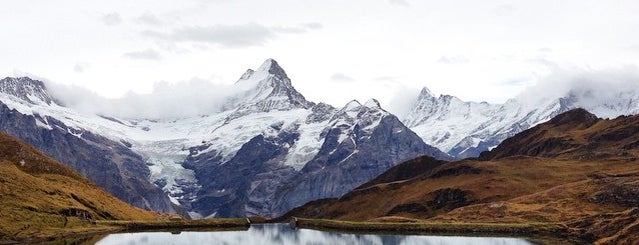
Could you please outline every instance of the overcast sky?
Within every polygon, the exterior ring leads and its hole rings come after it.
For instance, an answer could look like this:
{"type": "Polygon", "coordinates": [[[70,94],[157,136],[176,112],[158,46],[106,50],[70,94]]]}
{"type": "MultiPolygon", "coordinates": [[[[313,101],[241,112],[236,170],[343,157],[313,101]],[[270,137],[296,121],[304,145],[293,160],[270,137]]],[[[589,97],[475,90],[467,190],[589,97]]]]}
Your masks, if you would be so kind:
{"type": "Polygon", "coordinates": [[[295,87],[310,100],[341,106],[352,99],[364,100],[373,97],[388,105],[398,94],[406,97],[415,96],[424,85],[437,94],[452,94],[465,100],[503,102],[558,69],[594,70],[636,66],[639,62],[639,0],[590,1],[586,0],[479,1],[375,0],[182,0],[104,1],[82,0],[7,0],[0,2],[0,76],[31,76],[62,84],[73,84],[110,98],[122,97],[126,92],[149,93],[158,82],[165,84],[189,84],[207,82],[218,84],[233,84],[247,68],[255,68],[268,58],[275,58],[289,74],[295,87]]]}

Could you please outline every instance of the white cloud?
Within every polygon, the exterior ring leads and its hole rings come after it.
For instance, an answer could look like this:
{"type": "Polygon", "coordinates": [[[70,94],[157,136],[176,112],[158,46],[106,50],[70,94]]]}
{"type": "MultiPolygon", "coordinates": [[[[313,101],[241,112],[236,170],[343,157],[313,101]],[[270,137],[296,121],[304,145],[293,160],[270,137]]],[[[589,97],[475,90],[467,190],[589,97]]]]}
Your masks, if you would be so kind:
{"type": "Polygon", "coordinates": [[[243,89],[230,85],[215,84],[203,79],[195,78],[190,80],[176,83],[159,82],[155,84],[151,93],[144,94],[129,92],[117,99],[109,99],[102,97],[98,94],[80,86],[62,84],[47,82],[47,87],[53,96],[59,99],[66,106],[88,113],[126,118],[146,118],[150,119],[165,118],[176,118],[212,114],[221,110],[227,98],[235,95],[243,89]]]}
{"type": "Polygon", "coordinates": [[[114,13],[109,13],[102,16],[102,21],[107,25],[111,26],[119,24],[122,22],[122,18],[120,17],[119,13],[113,12],[114,13]]]}
{"type": "Polygon", "coordinates": [[[541,102],[560,98],[571,95],[577,96],[583,98],[582,102],[585,106],[600,104],[603,102],[611,102],[618,98],[620,94],[629,93],[639,95],[639,69],[635,66],[624,66],[626,67],[602,69],[584,69],[580,68],[564,69],[555,69],[548,75],[540,77],[533,85],[525,89],[522,93],[517,96],[517,99],[529,106],[535,106],[541,102]]]}
{"type": "Polygon", "coordinates": [[[399,87],[396,91],[387,104],[386,109],[394,114],[400,118],[402,118],[410,112],[410,110],[416,101],[418,97],[420,90],[418,89],[406,87],[399,87]]]}
{"type": "Polygon", "coordinates": [[[498,15],[504,15],[512,13],[516,11],[518,9],[512,5],[508,4],[502,4],[504,5],[500,5],[495,8],[495,13],[498,15]]]}
{"type": "MultiPolygon", "coordinates": [[[[604,69],[556,68],[548,74],[539,76],[519,94],[511,97],[522,103],[523,107],[539,109],[540,105],[545,105],[550,101],[554,101],[572,96],[579,98],[579,106],[589,108],[600,117],[614,117],[619,116],[613,111],[601,107],[612,106],[626,106],[629,98],[639,98],[639,68],[635,66],[624,66],[626,67],[604,69]]],[[[400,87],[395,90],[395,94],[388,101],[386,109],[401,118],[409,112],[416,101],[421,89],[406,87],[400,87]]],[[[502,86],[519,86],[530,81],[515,80],[505,82],[502,86]]]]}
{"type": "Polygon", "coordinates": [[[153,14],[148,12],[146,12],[138,17],[136,20],[140,23],[153,26],[160,26],[164,24],[164,23],[160,18],[153,14]]]}
{"type": "Polygon", "coordinates": [[[438,63],[447,64],[464,64],[469,62],[468,58],[461,56],[441,56],[437,61],[438,63]]]}
{"type": "Polygon", "coordinates": [[[170,32],[163,32],[152,30],[147,30],[142,32],[143,35],[171,42],[190,42],[216,44],[228,48],[238,48],[254,46],[263,46],[269,41],[275,39],[281,34],[299,34],[322,28],[322,25],[318,23],[307,23],[296,26],[267,26],[255,23],[249,23],[240,25],[220,25],[202,26],[198,25],[190,26],[185,26],[175,29],[170,32]]]}
{"type": "Polygon", "coordinates": [[[128,58],[135,59],[158,60],[162,59],[162,58],[161,54],[156,51],[152,49],[147,49],[145,50],[129,52],[128,52],[123,55],[124,56],[128,58]]]}
{"type": "Polygon", "coordinates": [[[351,82],[355,80],[351,77],[346,75],[347,74],[341,73],[335,73],[330,77],[330,81],[331,80],[335,82],[351,82]]]}
{"type": "Polygon", "coordinates": [[[392,76],[378,76],[380,77],[375,77],[374,80],[380,82],[391,82],[395,83],[398,82],[399,78],[400,77],[392,76]]]}
{"type": "Polygon", "coordinates": [[[408,6],[410,5],[407,0],[389,0],[390,3],[393,4],[397,5],[408,6]]]}
{"type": "Polygon", "coordinates": [[[586,67],[599,68],[638,63],[639,23],[639,0],[619,0],[614,2],[567,0],[557,5],[555,0],[521,1],[485,0],[434,1],[388,0],[320,1],[248,0],[184,1],[177,4],[172,0],[104,1],[86,0],[81,4],[53,1],[41,1],[36,4],[26,1],[1,1],[0,6],[0,33],[10,33],[10,38],[0,38],[0,46],[13,48],[0,50],[0,76],[20,70],[46,77],[59,82],[81,84],[104,96],[117,97],[129,90],[148,93],[155,81],[176,81],[189,77],[219,77],[221,81],[232,83],[251,64],[272,56],[284,64],[296,87],[311,100],[343,105],[355,97],[362,100],[375,96],[383,105],[388,85],[396,84],[416,88],[426,86],[441,93],[455,95],[465,100],[501,102],[516,95],[537,76],[548,72],[544,67],[586,67]],[[133,51],[143,51],[148,48],[158,51],[164,56],[161,62],[127,62],[122,54],[133,51]],[[337,71],[347,72],[356,82],[339,84],[351,90],[341,93],[327,86],[330,77],[337,71]],[[399,76],[401,81],[379,81],[374,79],[383,75],[399,76]],[[89,69],[81,64],[83,72],[76,72],[73,68],[79,60],[91,64],[89,69]],[[469,62],[447,65],[457,56],[466,58],[469,62]],[[522,79],[529,81],[525,83],[511,83],[522,79]],[[152,37],[139,35],[145,30],[152,37]],[[117,26],[107,26],[102,17],[110,23],[117,26]]]}
{"type": "Polygon", "coordinates": [[[74,72],[81,73],[85,71],[87,65],[83,63],[76,63],[73,68],[74,72]]]}
{"type": "Polygon", "coordinates": [[[315,30],[323,28],[323,25],[321,23],[315,22],[308,22],[310,23],[305,23],[300,26],[307,28],[311,30],[315,30]]]}

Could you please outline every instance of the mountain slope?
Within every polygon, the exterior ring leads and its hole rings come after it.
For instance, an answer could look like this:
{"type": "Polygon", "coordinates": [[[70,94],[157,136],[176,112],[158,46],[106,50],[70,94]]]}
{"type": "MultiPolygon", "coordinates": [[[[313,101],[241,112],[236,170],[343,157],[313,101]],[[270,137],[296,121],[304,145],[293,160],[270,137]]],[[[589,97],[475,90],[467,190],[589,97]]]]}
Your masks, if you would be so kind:
{"type": "Polygon", "coordinates": [[[427,159],[419,159],[399,165],[393,169],[409,168],[420,160],[425,170],[409,179],[389,172],[380,176],[384,181],[376,180],[350,192],[339,199],[327,199],[309,203],[290,212],[286,216],[317,218],[332,218],[348,220],[368,220],[388,216],[399,216],[433,221],[474,222],[557,222],[570,227],[570,235],[589,241],[609,242],[630,241],[637,233],[631,224],[639,221],[635,211],[639,178],[639,167],[636,163],[639,156],[639,116],[623,116],[612,120],[600,119],[582,109],[576,109],[559,115],[551,120],[516,135],[489,152],[482,154],[482,158],[435,165],[427,159]],[[626,225],[613,225],[615,221],[626,220],[626,225]]]}
{"type": "Polygon", "coordinates": [[[232,158],[225,160],[223,155],[214,150],[202,152],[208,145],[192,149],[192,153],[187,159],[185,166],[194,170],[203,187],[198,193],[198,199],[193,202],[192,210],[205,215],[235,216],[252,215],[272,216],[283,213],[289,209],[314,199],[339,196],[343,194],[403,160],[427,154],[443,158],[448,156],[432,147],[426,145],[394,116],[380,108],[374,100],[363,105],[356,101],[352,101],[338,111],[324,104],[319,104],[309,110],[282,111],[268,115],[260,114],[253,114],[232,121],[216,130],[236,127],[236,122],[247,126],[245,119],[262,122],[260,125],[268,127],[264,134],[255,136],[242,146],[232,158]],[[278,115],[274,119],[269,116],[278,115]]]}
{"type": "Polygon", "coordinates": [[[481,154],[480,159],[496,159],[519,155],[587,160],[622,158],[632,157],[635,149],[639,146],[639,116],[622,116],[612,120],[603,120],[583,109],[575,109],[562,114],[541,125],[522,132],[513,137],[506,140],[493,150],[481,154]]]}
{"type": "Polygon", "coordinates": [[[437,97],[426,88],[422,90],[409,112],[402,120],[405,124],[419,135],[425,142],[459,158],[470,157],[476,157],[482,152],[497,146],[502,141],[522,131],[549,120],[555,116],[575,108],[584,108],[601,117],[616,117],[622,115],[630,115],[639,113],[639,94],[630,90],[617,93],[608,92],[603,93],[578,86],[559,96],[551,97],[543,97],[525,92],[503,104],[497,104],[466,102],[448,94],[437,97]]]}
{"type": "Polygon", "coordinates": [[[239,106],[226,120],[237,118],[249,114],[259,112],[267,112],[275,110],[289,110],[297,108],[309,109],[315,104],[307,101],[304,96],[294,89],[286,73],[274,59],[268,59],[255,71],[249,69],[236,83],[237,86],[253,87],[254,88],[231,100],[240,102],[239,106]]]}
{"type": "Polygon", "coordinates": [[[48,236],[64,231],[68,232],[77,229],[91,229],[90,220],[118,220],[122,219],[133,220],[156,219],[157,214],[132,207],[105,192],[75,171],[46,156],[27,144],[11,136],[0,132],[0,204],[1,208],[0,223],[0,240],[33,238],[41,236],[48,236]]]}
{"type": "MultiPolygon", "coordinates": [[[[164,212],[176,213],[171,203],[162,190],[148,182],[149,171],[143,159],[122,143],[107,138],[82,128],[69,126],[52,115],[41,115],[38,108],[63,108],[56,104],[47,92],[42,82],[24,78],[15,79],[7,78],[0,81],[0,85],[6,85],[10,87],[1,89],[6,93],[0,94],[0,130],[22,139],[52,157],[64,163],[88,177],[92,181],[119,198],[137,207],[164,212]]],[[[65,119],[69,120],[69,115],[64,115],[65,119]]]]}

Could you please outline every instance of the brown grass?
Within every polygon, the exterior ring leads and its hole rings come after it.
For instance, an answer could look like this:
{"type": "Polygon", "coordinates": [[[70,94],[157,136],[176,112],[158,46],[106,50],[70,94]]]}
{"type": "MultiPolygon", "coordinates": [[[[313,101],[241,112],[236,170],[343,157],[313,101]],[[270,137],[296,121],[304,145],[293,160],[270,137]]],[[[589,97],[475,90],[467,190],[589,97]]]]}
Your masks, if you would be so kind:
{"type": "MultiPolygon", "coordinates": [[[[423,178],[391,184],[379,184],[369,188],[376,188],[372,191],[361,190],[352,193],[337,201],[328,202],[324,205],[312,206],[307,210],[292,214],[304,217],[312,217],[333,218],[343,220],[363,221],[385,216],[396,206],[409,203],[416,203],[425,205],[434,198],[432,193],[438,190],[446,188],[453,188],[467,191],[472,199],[470,204],[490,203],[504,201],[544,191],[554,187],[580,181],[589,180],[588,175],[594,172],[605,173],[615,173],[639,170],[637,164],[629,162],[585,162],[545,159],[530,157],[518,157],[486,162],[468,161],[443,166],[439,169],[452,168],[458,165],[466,165],[485,170],[479,174],[465,174],[457,176],[446,176],[438,178],[423,178]],[[314,211],[317,215],[310,215],[314,211]]],[[[416,213],[407,212],[396,215],[424,220],[445,212],[449,210],[429,210],[428,212],[416,213]]]]}
{"type": "Polygon", "coordinates": [[[25,143],[13,137],[0,133],[0,240],[13,240],[36,239],[55,236],[108,230],[112,227],[91,225],[90,220],[145,220],[168,219],[169,216],[158,214],[133,207],[121,201],[102,190],[75,171],[44,155],[25,143]]]}
{"type": "Polygon", "coordinates": [[[113,197],[87,181],[63,175],[43,173],[31,174],[23,171],[16,164],[6,161],[0,161],[0,205],[2,209],[0,217],[0,238],[20,239],[55,235],[61,233],[73,233],[79,230],[92,230],[97,228],[85,220],[79,217],[68,215],[69,210],[82,210],[88,213],[95,219],[138,219],[147,220],[161,217],[154,213],[135,208],[113,197]]]}

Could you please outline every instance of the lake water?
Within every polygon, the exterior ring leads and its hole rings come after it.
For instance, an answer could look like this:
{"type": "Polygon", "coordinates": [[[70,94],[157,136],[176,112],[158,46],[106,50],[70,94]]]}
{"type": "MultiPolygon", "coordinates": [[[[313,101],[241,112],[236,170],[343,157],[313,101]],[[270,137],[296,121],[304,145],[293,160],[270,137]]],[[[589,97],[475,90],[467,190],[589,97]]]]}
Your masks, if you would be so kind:
{"type": "Polygon", "coordinates": [[[374,245],[379,244],[400,245],[421,244],[444,245],[448,244],[475,245],[523,245],[534,244],[524,239],[514,238],[437,236],[421,235],[386,235],[364,234],[352,234],[328,232],[306,229],[293,229],[285,224],[268,224],[266,225],[254,225],[245,231],[182,232],[178,234],[173,234],[169,232],[152,232],[111,234],[96,243],[100,245],[123,244],[182,244],[186,245],[207,244],[256,244],[260,245],[303,244],[315,245],[326,244],[369,244],[374,245]]]}

